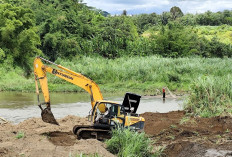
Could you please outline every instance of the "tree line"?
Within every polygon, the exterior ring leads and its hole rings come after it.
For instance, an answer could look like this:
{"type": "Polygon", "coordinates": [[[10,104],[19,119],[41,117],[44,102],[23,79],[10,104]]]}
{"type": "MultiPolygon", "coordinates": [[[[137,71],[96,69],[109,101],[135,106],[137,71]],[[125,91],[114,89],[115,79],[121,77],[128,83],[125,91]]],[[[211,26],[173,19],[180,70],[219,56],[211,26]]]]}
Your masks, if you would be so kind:
{"type": "Polygon", "coordinates": [[[191,56],[214,57],[231,57],[232,53],[231,45],[221,43],[216,37],[211,40],[197,36],[195,25],[207,25],[216,26],[224,24],[228,25],[232,25],[232,11],[227,10],[215,13],[208,11],[201,14],[183,14],[180,8],[176,7],[172,7],[169,12],[165,12],[159,15],[155,13],[130,16],[124,10],[121,16],[107,16],[106,12],[100,10],[86,5],[80,0],[25,0],[0,0],[0,63],[5,63],[15,65],[19,65],[28,70],[34,56],[39,55],[43,55],[54,62],[58,58],[71,58],[77,55],[98,55],[109,58],[115,58],[123,56],[130,56],[135,55],[144,56],[156,54],[165,57],[182,57],[191,56]],[[145,34],[146,30],[150,30],[147,36],[145,34]]]}
{"type": "Polygon", "coordinates": [[[170,12],[164,12],[160,15],[155,13],[147,14],[143,14],[135,15],[132,17],[134,22],[138,28],[138,32],[142,32],[155,25],[166,25],[171,22],[176,21],[181,24],[185,26],[194,26],[198,25],[209,26],[216,26],[225,24],[226,25],[232,25],[232,10],[225,10],[221,12],[220,11],[215,13],[210,11],[204,12],[206,13],[197,14],[193,14],[187,13],[185,16],[179,7],[173,6],[170,10],[170,12]]]}

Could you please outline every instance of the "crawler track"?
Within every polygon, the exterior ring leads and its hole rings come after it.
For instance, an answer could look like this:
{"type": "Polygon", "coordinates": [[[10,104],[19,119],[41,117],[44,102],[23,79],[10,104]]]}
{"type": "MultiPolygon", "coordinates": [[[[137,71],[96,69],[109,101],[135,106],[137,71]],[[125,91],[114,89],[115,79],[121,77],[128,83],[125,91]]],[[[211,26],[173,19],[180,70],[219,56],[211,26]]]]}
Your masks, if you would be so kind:
{"type": "Polygon", "coordinates": [[[107,129],[106,130],[100,129],[93,128],[95,127],[90,125],[89,126],[87,125],[76,125],[75,127],[74,125],[73,132],[76,136],[77,134],[77,139],[94,139],[101,140],[110,139],[111,137],[111,131],[107,129]]]}

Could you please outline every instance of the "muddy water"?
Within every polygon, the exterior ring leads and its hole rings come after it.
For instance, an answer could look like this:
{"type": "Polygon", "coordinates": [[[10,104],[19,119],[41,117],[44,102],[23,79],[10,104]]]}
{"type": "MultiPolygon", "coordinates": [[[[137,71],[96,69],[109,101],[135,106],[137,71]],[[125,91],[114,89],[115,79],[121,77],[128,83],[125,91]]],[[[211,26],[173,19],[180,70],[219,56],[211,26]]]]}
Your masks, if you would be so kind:
{"type": "MultiPolygon", "coordinates": [[[[18,123],[26,119],[33,117],[40,117],[41,112],[37,104],[37,98],[36,94],[32,93],[28,93],[6,92],[0,92],[0,116],[14,123],[18,123]]],[[[61,118],[68,115],[74,115],[84,117],[88,115],[90,110],[91,110],[90,99],[89,95],[86,93],[51,93],[50,96],[51,97],[52,111],[56,118],[61,118]]],[[[183,101],[178,99],[168,98],[164,102],[162,98],[156,97],[148,97],[144,96],[141,100],[140,105],[137,111],[140,114],[146,112],[159,112],[163,113],[171,111],[181,110],[182,108],[183,101]]],[[[104,99],[114,101],[120,103],[123,101],[124,94],[104,94],[104,99]]],[[[40,101],[43,102],[42,98],[40,101]]]]}

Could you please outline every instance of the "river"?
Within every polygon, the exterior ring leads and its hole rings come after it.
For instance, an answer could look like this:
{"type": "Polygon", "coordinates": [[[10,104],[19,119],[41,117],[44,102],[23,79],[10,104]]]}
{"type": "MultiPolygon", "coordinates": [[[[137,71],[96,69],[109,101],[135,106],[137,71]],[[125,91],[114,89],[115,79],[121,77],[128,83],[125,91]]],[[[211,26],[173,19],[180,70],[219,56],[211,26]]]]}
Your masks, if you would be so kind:
{"type": "MultiPolygon", "coordinates": [[[[40,117],[41,112],[38,106],[36,93],[7,92],[0,92],[0,117],[2,117],[9,121],[14,123],[18,123],[26,119],[34,117],[40,117]]],[[[90,99],[89,95],[86,93],[51,93],[50,96],[52,108],[53,113],[56,118],[60,118],[64,117],[68,115],[74,115],[84,117],[88,115],[90,110],[91,110],[90,99]]],[[[183,100],[179,99],[170,98],[166,98],[164,102],[161,97],[142,96],[137,112],[139,114],[146,112],[158,112],[163,113],[171,111],[182,110],[183,108],[183,100]]],[[[122,103],[125,94],[120,94],[104,93],[103,95],[105,100],[109,100],[117,102],[122,103]]],[[[41,102],[43,102],[42,97],[43,96],[39,96],[41,97],[41,102]]]]}

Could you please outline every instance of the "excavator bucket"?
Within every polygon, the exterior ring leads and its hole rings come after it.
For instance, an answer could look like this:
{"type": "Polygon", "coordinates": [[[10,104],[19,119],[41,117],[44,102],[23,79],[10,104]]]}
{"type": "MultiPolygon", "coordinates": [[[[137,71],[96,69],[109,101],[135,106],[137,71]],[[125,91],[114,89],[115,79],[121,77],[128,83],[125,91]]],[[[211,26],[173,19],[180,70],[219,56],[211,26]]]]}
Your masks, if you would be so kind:
{"type": "Polygon", "coordinates": [[[42,110],[41,115],[43,121],[47,123],[56,124],[54,125],[59,125],[59,124],[56,120],[53,114],[54,113],[52,113],[50,108],[46,108],[42,110]]]}

